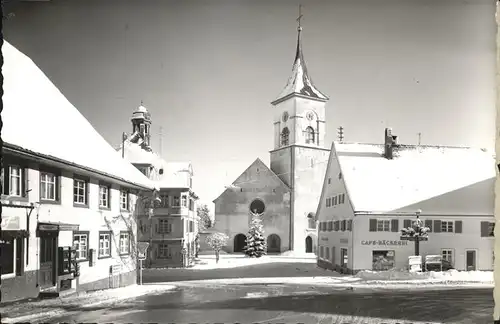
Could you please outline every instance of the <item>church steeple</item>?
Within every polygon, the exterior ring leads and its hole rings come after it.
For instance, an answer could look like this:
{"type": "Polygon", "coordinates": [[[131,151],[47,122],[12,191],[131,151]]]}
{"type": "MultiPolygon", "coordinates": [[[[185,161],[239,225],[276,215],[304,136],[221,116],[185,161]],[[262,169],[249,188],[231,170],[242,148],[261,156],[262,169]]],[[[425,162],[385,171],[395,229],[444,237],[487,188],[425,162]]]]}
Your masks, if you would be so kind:
{"type": "Polygon", "coordinates": [[[321,101],[327,101],[329,98],[315,87],[312,82],[312,80],[309,75],[307,69],[303,54],[302,45],[302,31],[301,20],[303,16],[301,12],[301,4],[299,7],[298,27],[297,32],[298,30],[296,53],[291,75],[285,87],[278,97],[270,104],[274,105],[288,98],[296,95],[297,96],[305,97],[321,101]]]}

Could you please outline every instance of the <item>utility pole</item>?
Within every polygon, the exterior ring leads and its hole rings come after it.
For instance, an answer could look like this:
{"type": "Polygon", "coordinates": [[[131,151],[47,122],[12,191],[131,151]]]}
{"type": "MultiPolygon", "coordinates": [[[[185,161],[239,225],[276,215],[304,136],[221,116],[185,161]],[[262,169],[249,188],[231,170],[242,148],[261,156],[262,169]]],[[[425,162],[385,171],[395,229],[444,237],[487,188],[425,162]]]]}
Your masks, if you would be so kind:
{"type": "Polygon", "coordinates": [[[339,142],[341,142],[342,143],[344,139],[344,129],[341,125],[338,129],[338,138],[339,142]]]}
{"type": "Polygon", "coordinates": [[[420,147],[421,143],[421,132],[419,132],[418,134],[417,132],[418,138],[418,144],[420,147]]]}

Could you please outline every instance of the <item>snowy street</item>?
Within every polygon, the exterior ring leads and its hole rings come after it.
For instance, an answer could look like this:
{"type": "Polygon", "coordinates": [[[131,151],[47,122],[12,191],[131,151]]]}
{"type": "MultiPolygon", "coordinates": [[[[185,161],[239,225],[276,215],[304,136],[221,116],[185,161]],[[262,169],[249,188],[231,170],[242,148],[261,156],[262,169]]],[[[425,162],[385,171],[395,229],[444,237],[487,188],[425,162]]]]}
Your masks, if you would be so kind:
{"type": "Polygon", "coordinates": [[[376,272],[366,271],[354,276],[342,275],[316,267],[315,259],[284,256],[268,256],[258,259],[251,259],[238,255],[223,255],[218,265],[208,256],[202,258],[198,265],[191,269],[158,269],[145,271],[148,284],[90,293],[65,298],[30,302],[0,308],[4,323],[26,322],[39,323],[73,322],[108,322],[133,323],[137,322],[178,323],[230,323],[289,322],[316,323],[322,320],[355,323],[400,323],[404,320],[413,323],[490,323],[493,305],[491,272],[450,272],[418,274],[399,271],[376,272]]]}
{"type": "Polygon", "coordinates": [[[392,291],[377,289],[356,288],[352,290],[342,288],[287,284],[196,285],[182,284],[177,289],[154,295],[148,295],[107,305],[97,305],[79,310],[69,305],[60,305],[68,312],[62,317],[54,317],[49,320],[32,321],[33,323],[48,322],[56,323],[61,322],[144,323],[148,322],[165,323],[257,323],[261,322],[282,323],[317,323],[321,322],[354,323],[400,323],[404,322],[419,323],[472,323],[476,324],[491,323],[493,301],[491,289],[419,290],[412,291],[408,290],[392,291]]]}

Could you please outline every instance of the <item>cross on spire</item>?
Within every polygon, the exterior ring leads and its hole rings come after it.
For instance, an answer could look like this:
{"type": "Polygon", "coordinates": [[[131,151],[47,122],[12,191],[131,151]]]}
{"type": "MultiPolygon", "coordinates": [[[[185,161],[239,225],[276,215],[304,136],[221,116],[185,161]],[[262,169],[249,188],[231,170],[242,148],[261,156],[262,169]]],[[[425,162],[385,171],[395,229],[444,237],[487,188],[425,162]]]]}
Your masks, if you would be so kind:
{"type": "Polygon", "coordinates": [[[298,23],[298,30],[300,31],[302,29],[301,24],[301,19],[303,18],[302,11],[302,6],[303,5],[299,4],[299,15],[297,19],[296,20],[298,23]]]}

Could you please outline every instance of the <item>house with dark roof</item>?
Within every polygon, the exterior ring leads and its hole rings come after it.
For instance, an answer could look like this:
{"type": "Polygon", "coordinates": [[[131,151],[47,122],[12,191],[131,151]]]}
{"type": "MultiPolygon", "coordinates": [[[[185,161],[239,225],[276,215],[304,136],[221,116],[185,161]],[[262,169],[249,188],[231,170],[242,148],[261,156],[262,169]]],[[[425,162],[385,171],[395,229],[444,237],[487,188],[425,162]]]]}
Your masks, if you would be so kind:
{"type": "Polygon", "coordinates": [[[349,273],[361,270],[384,270],[394,268],[404,268],[408,266],[408,257],[414,255],[414,243],[401,239],[401,229],[409,227],[418,216],[429,229],[428,240],[420,243],[420,256],[440,255],[457,270],[493,270],[494,198],[495,160],[492,153],[483,149],[425,145],[406,145],[397,143],[397,136],[393,135],[390,129],[386,129],[384,144],[369,144],[333,142],[316,217],[319,224],[318,243],[318,264],[323,267],[349,273]]]}
{"type": "Polygon", "coordinates": [[[2,71],[4,79],[2,147],[2,227],[0,242],[2,260],[1,275],[2,283],[1,302],[33,297],[46,293],[53,295],[74,291],[104,289],[136,283],[136,203],[139,197],[152,193],[155,188],[155,184],[120,156],[65,97],[31,59],[4,40],[2,48],[4,60],[2,71]]]}
{"type": "Polygon", "coordinates": [[[193,189],[193,168],[191,162],[167,162],[151,149],[151,114],[142,104],[134,111],[131,118],[132,128],[132,135],[123,137],[123,142],[118,151],[122,157],[133,165],[152,181],[158,189],[157,195],[140,201],[141,211],[137,216],[138,228],[137,238],[139,242],[149,242],[145,266],[150,267],[187,267],[194,264],[194,259],[196,247],[196,240],[198,233],[198,217],[196,211],[196,205],[199,198],[193,189]]]}

